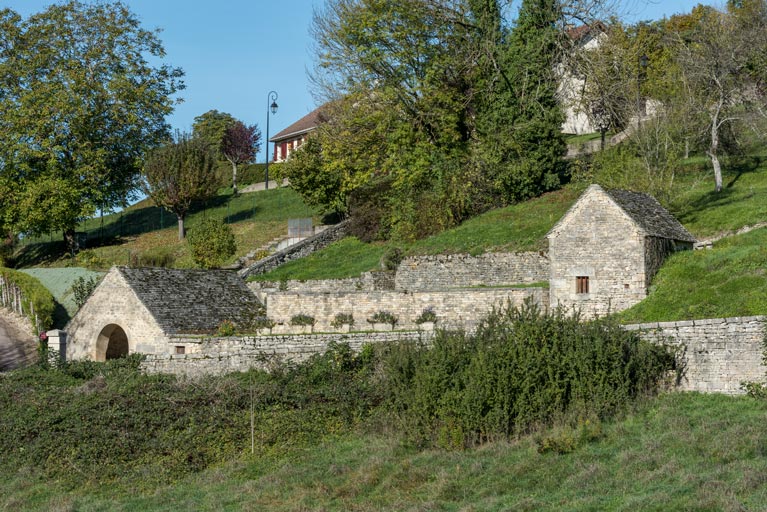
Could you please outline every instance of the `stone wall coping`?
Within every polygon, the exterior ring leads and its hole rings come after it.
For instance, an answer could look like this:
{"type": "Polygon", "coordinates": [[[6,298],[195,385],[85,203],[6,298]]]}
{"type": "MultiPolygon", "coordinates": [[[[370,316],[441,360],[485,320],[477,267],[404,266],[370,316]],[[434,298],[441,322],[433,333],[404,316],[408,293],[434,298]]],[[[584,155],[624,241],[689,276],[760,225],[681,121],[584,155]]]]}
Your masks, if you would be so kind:
{"type": "Polygon", "coordinates": [[[285,291],[277,291],[271,294],[287,296],[293,295],[308,296],[322,296],[333,295],[337,296],[358,295],[369,295],[372,293],[390,293],[404,295],[411,295],[425,293],[460,293],[470,289],[473,292],[493,293],[506,290],[537,290],[548,291],[548,288],[537,286],[485,286],[454,288],[438,290],[382,290],[368,291],[364,290],[344,291],[293,291],[289,290],[285,291]]]}
{"type": "Polygon", "coordinates": [[[706,319],[700,319],[679,321],[661,322],[655,322],[635,324],[627,324],[621,326],[627,330],[643,330],[654,329],[675,328],[699,326],[719,325],[724,324],[741,324],[757,322],[763,322],[767,320],[767,316],[759,315],[758,316],[736,317],[730,317],[706,319]]]}

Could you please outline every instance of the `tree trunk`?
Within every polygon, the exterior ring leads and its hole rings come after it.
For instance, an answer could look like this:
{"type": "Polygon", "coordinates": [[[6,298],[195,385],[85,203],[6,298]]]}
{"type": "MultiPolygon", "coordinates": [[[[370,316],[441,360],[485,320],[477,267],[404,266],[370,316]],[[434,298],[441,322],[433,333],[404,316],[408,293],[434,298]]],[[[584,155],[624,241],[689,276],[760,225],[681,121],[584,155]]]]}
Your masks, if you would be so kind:
{"type": "Polygon", "coordinates": [[[232,181],[233,195],[237,195],[237,164],[233,162],[232,163],[232,168],[233,176],[232,181]]]}
{"type": "Polygon", "coordinates": [[[604,152],[606,145],[606,128],[605,130],[604,128],[600,130],[600,135],[601,139],[600,144],[600,150],[604,152]]]}
{"type": "Polygon", "coordinates": [[[721,192],[722,188],[722,177],[721,166],[717,155],[719,142],[718,130],[719,126],[719,122],[718,118],[722,103],[720,100],[718,107],[714,112],[711,127],[711,139],[709,151],[707,153],[711,160],[714,171],[715,181],[715,192],[721,192]]]}
{"type": "Polygon", "coordinates": [[[185,236],[184,220],[184,216],[182,215],[177,215],[178,221],[178,237],[179,241],[184,240],[185,236]]]}
{"type": "Polygon", "coordinates": [[[67,251],[73,256],[79,249],[79,245],[77,240],[75,228],[66,228],[63,233],[63,238],[66,244],[67,251]]]}

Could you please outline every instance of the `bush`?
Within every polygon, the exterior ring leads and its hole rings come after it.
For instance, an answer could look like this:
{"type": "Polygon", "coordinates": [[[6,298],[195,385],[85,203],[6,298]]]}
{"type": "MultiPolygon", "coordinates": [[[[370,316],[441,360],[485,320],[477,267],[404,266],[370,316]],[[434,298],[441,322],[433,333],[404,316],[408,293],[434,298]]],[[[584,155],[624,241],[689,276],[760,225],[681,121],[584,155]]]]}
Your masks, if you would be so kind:
{"type": "Polygon", "coordinates": [[[98,285],[100,280],[98,278],[94,277],[87,279],[81,276],[73,283],[72,288],[74,299],[78,309],[81,308],[98,285]]]}
{"type": "Polygon", "coordinates": [[[236,253],[236,244],[233,232],[229,226],[212,218],[206,218],[199,222],[188,234],[187,238],[194,262],[203,268],[218,268],[229,258],[236,253]]]}
{"type": "Polygon", "coordinates": [[[397,247],[389,247],[384,253],[381,260],[381,267],[385,270],[393,271],[396,270],[403,259],[404,255],[402,250],[397,247]]]}
{"type": "Polygon", "coordinates": [[[333,327],[338,328],[344,325],[354,325],[354,321],[353,314],[349,313],[339,313],[335,315],[335,316],[331,324],[333,327]]]}
{"type": "Polygon", "coordinates": [[[259,316],[254,319],[253,323],[253,327],[257,329],[272,329],[276,323],[269,318],[265,316],[259,316]]]}
{"type": "Polygon", "coordinates": [[[437,316],[432,306],[424,308],[420,315],[414,322],[419,325],[427,322],[436,323],[437,321],[437,316]]]}
{"type": "MultiPolygon", "coordinates": [[[[438,445],[461,431],[464,445],[469,445],[528,432],[538,425],[547,425],[568,415],[589,411],[598,421],[622,409],[634,399],[657,390],[666,372],[674,366],[674,355],[665,347],[642,341],[635,332],[626,331],[613,321],[604,319],[586,322],[558,311],[548,315],[542,313],[537,306],[528,303],[520,308],[510,307],[492,312],[471,335],[458,331],[436,333],[431,349],[415,343],[402,343],[388,347],[385,365],[387,369],[386,382],[395,416],[402,418],[402,429],[413,442],[423,445],[438,445]]],[[[565,438],[551,442],[557,444],[565,438]]]]}
{"type": "Polygon", "coordinates": [[[314,326],[316,322],[315,318],[311,316],[304,314],[299,314],[292,316],[290,321],[290,325],[295,326],[314,326]]]}
{"type": "Polygon", "coordinates": [[[223,320],[219,325],[216,332],[217,336],[224,337],[232,336],[235,334],[236,330],[235,326],[233,322],[229,320],[223,320]]]}
{"type": "Polygon", "coordinates": [[[366,320],[372,324],[381,323],[390,324],[393,328],[398,322],[398,317],[390,312],[381,310],[377,312],[371,317],[366,320]]]}

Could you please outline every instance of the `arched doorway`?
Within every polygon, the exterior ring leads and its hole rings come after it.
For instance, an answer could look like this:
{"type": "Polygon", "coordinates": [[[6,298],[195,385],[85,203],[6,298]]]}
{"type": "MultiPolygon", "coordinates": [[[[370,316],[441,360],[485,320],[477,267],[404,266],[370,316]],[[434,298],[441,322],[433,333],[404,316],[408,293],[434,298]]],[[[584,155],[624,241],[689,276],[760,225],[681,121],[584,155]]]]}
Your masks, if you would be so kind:
{"type": "Polygon", "coordinates": [[[103,328],[97,339],[95,358],[96,361],[103,361],[126,356],[129,352],[129,345],[127,336],[124,330],[118,324],[110,324],[103,328]]]}

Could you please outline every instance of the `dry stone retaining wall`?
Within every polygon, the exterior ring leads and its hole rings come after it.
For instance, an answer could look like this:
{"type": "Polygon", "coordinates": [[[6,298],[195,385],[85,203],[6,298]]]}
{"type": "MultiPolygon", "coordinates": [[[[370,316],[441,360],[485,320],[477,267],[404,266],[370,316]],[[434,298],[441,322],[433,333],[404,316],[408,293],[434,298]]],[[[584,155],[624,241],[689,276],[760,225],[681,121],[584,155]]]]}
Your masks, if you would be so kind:
{"type": "Polygon", "coordinates": [[[763,342],[765,334],[765,317],[751,317],[727,318],[629,325],[625,329],[639,330],[642,338],[658,343],[664,343],[680,348],[678,362],[682,364],[683,375],[678,389],[688,391],[713,392],[732,394],[741,393],[740,384],[744,381],[764,381],[767,369],[763,364],[763,342]]]}
{"type": "Polygon", "coordinates": [[[398,267],[395,279],[395,289],[401,291],[424,290],[441,290],[477,286],[506,286],[512,284],[522,284],[549,281],[549,260],[546,252],[521,252],[519,253],[487,253],[477,256],[462,254],[421,256],[405,258],[398,267]]]}
{"type": "Polygon", "coordinates": [[[240,276],[244,279],[251,275],[256,275],[263,274],[272,270],[287,262],[304,257],[331,244],[345,237],[349,221],[345,220],[340,223],[328,228],[321,232],[263,259],[248,267],[239,271],[240,276]]]}
{"type": "MultiPolygon", "coordinates": [[[[650,341],[679,347],[679,361],[683,370],[678,389],[685,391],[716,392],[730,394],[741,394],[740,384],[744,381],[764,381],[767,369],[762,363],[765,317],[745,317],[628,325],[626,329],[640,331],[640,336],[650,341]]],[[[244,371],[252,367],[267,369],[274,358],[298,362],[308,359],[311,355],[325,351],[331,341],[347,343],[356,351],[365,344],[399,340],[430,340],[431,332],[366,332],[343,334],[319,334],[216,338],[175,337],[169,341],[169,353],[175,344],[187,347],[186,355],[149,355],[142,366],[148,372],[172,373],[194,377],[209,374],[220,374],[233,371],[244,371]]]]}
{"type": "Polygon", "coordinates": [[[502,306],[507,304],[520,305],[528,298],[545,309],[548,303],[548,290],[543,288],[481,288],[447,291],[399,292],[394,291],[323,293],[301,293],[285,292],[270,294],[267,301],[267,316],[278,323],[288,324],[293,315],[306,314],[314,317],[317,323],[314,330],[323,331],[333,330],[331,323],[337,313],[354,314],[355,328],[362,329],[371,328],[366,320],[379,311],[387,311],[399,317],[397,328],[416,329],[415,320],[426,307],[433,308],[441,325],[471,329],[495,306],[502,306]]]}
{"type": "Polygon", "coordinates": [[[432,333],[424,332],[379,332],[373,333],[328,334],[207,338],[191,338],[176,337],[170,341],[170,346],[197,346],[194,352],[181,355],[148,355],[141,366],[147,373],[169,373],[191,377],[224,374],[229,372],[246,371],[251,368],[268,369],[277,361],[303,362],[315,354],[324,352],[331,342],[346,343],[355,351],[359,351],[363,345],[401,340],[428,340],[432,333]]]}
{"type": "Polygon", "coordinates": [[[249,288],[258,295],[283,291],[298,293],[327,293],[394,290],[394,272],[381,271],[379,272],[363,272],[360,277],[354,278],[318,280],[288,280],[283,282],[273,281],[255,281],[247,283],[249,288]]]}

